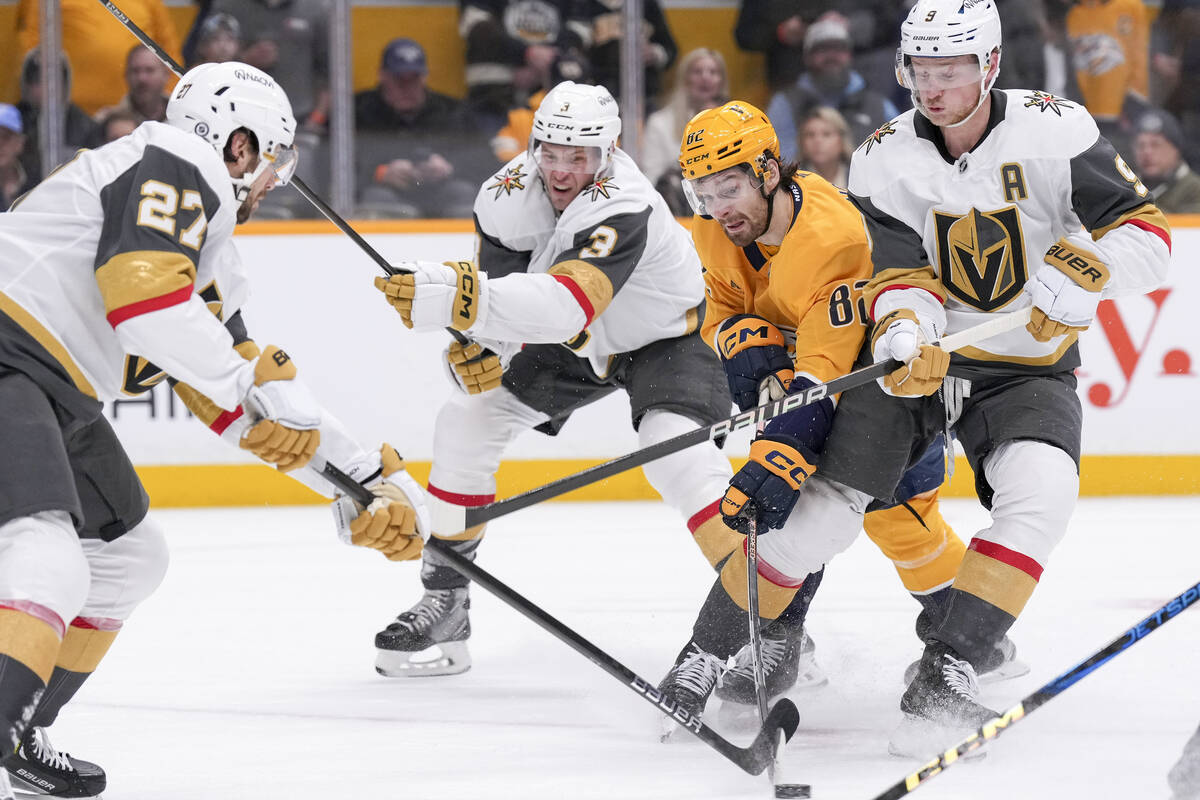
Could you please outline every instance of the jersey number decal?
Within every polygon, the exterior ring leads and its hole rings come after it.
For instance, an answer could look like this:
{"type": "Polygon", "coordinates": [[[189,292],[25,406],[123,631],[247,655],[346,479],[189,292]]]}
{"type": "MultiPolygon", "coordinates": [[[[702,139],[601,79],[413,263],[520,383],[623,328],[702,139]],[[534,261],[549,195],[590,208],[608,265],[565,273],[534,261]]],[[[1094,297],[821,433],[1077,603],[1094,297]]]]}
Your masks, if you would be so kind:
{"type": "Polygon", "coordinates": [[[596,258],[603,258],[610,255],[618,239],[618,234],[614,229],[606,225],[602,225],[595,229],[590,237],[591,244],[581,249],[579,253],[579,259],[596,258]]]}
{"type": "Polygon", "coordinates": [[[158,230],[170,236],[176,236],[176,214],[181,209],[187,211],[196,210],[197,214],[191,224],[179,233],[179,241],[186,246],[199,251],[206,230],[207,222],[204,212],[200,193],[194,190],[184,190],[181,201],[179,191],[173,186],[157,180],[148,180],[141,187],[142,198],[138,205],[137,225],[158,230]]]}
{"type": "Polygon", "coordinates": [[[1128,182],[1133,185],[1134,190],[1139,197],[1145,197],[1148,193],[1146,186],[1142,183],[1137,175],[1128,165],[1119,154],[1115,156],[1115,165],[1120,175],[1128,182]]]}
{"type": "Polygon", "coordinates": [[[867,324],[868,314],[865,302],[861,292],[862,288],[867,284],[867,280],[859,280],[854,283],[852,291],[849,285],[844,283],[839,285],[830,295],[829,310],[830,323],[834,327],[843,327],[857,322],[863,325],[867,324]],[[854,302],[854,294],[857,294],[857,303],[854,302]]]}

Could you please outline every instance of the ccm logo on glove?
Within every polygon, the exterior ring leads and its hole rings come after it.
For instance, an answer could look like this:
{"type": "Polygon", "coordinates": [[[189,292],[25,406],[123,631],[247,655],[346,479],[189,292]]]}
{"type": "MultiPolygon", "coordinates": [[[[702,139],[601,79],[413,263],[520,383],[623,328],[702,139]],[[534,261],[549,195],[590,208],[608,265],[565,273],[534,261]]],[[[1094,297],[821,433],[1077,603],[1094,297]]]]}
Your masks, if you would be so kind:
{"type": "Polygon", "coordinates": [[[786,348],[786,342],[782,334],[777,327],[765,320],[758,320],[752,317],[747,317],[740,320],[734,325],[722,336],[721,347],[722,355],[727,359],[749,347],[757,347],[772,345],[786,348]],[[759,321],[763,324],[754,324],[759,321]]]}

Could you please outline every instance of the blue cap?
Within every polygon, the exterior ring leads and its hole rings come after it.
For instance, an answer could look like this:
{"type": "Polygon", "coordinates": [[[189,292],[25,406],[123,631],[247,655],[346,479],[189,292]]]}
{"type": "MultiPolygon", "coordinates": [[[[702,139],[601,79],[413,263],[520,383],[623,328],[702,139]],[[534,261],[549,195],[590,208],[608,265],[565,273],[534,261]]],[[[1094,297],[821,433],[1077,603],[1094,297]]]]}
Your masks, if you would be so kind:
{"type": "Polygon", "coordinates": [[[21,115],[19,111],[15,106],[8,104],[0,103],[0,127],[6,128],[18,134],[23,133],[23,127],[21,115]]]}
{"type": "Polygon", "coordinates": [[[417,73],[424,74],[428,72],[425,53],[421,45],[412,39],[404,38],[399,38],[391,41],[384,49],[381,66],[385,70],[395,75],[417,73]]]}

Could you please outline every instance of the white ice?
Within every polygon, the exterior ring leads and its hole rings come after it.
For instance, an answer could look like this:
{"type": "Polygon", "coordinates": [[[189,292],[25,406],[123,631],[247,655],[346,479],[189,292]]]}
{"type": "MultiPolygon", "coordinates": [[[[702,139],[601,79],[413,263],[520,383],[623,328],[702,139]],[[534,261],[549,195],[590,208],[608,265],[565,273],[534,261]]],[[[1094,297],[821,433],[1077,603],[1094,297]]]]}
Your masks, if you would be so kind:
{"type": "MultiPolygon", "coordinates": [[[[373,673],[373,634],[419,595],[418,570],[336,542],[326,508],[157,511],[173,546],[173,562],[164,586],[135,614],[102,666],[52,728],[55,744],[108,769],[110,800],[229,798],[456,800],[460,798],[770,798],[766,777],[750,777],[703,744],[678,732],[676,743],[658,743],[655,711],[621,684],[482,590],[472,592],[473,670],[449,678],[385,679],[373,673]]],[[[1200,610],[1186,612],[1008,730],[981,763],[958,764],[915,792],[920,798],[1164,798],[1166,772],[1200,719],[1200,610]]],[[[493,523],[478,562],[642,676],[656,683],[683,644],[712,577],[677,516],[656,503],[557,504],[522,511],[493,523]]],[[[864,536],[829,568],[808,620],[831,685],[793,696],[802,714],[801,728],[785,754],[792,774],[813,785],[815,798],[869,800],[919,765],[886,755],[887,733],[897,721],[902,670],[921,650],[911,628],[917,609],[882,556],[864,536]]],[[[983,701],[1005,708],[1094,652],[1200,578],[1200,498],[1084,500],[1013,635],[1033,674],[986,691],[983,701]]],[[[950,501],[945,512],[965,540],[987,520],[974,502],[950,501]]],[[[750,728],[725,733],[745,745],[750,728]]]]}

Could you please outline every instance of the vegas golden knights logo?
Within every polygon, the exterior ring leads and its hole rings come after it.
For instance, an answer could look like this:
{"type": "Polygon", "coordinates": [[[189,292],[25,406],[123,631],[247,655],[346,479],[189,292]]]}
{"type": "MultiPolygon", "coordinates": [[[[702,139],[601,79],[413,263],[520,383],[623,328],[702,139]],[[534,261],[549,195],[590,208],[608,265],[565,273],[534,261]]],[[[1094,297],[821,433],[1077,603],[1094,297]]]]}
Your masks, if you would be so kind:
{"type": "MultiPolygon", "coordinates": [[[[134,396],[147,392],[167,377],[166,373],[154,364],[141,356],[127,355],[125,360],[122,393],[134,396]]],[[[205,302],[207,307],[218,319],[222,319],[223,311],[223,299],[215,281],[197,293],[205,302]]]]}
{"type": "Polygon", "coordinates": [[[980,211],[974,208],[965,216],[934,212],[937,240],[938,270],[947,291],[963,303],[987,313],[1001,308],[1020,295],[1028,277],[1019,214],[1015,205],[995,211],[980,211]]]}

